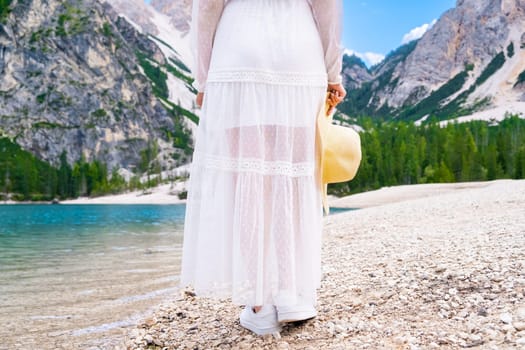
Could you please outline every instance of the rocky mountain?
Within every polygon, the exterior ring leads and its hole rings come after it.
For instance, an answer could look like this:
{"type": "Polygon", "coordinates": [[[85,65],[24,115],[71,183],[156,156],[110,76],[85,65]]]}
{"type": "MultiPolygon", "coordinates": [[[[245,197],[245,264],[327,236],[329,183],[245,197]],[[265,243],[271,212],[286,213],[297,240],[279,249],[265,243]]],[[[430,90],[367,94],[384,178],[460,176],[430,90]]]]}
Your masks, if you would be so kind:
{"type": "Polygon", "coordinates": [[[154,9],[142,0],[109,0],[108,3],[121,15],[125,15],[126,19],[135,24],[138,30],[154,35],[158,35],[159,31],[154,21],[154,9]]]}
{"type": "Polygon", "coordinates": [[[191,18],[191,14],[192,0],[151,0],[151,6],[152,6],[161,13],[162,13],[170,17],[170,23],[178,30],[184,33],[188,33],[190,28],[191,18]]]}
{"type": "Polygon", "coordinates": [[[364,62],[361,59],[354,55],[343,55],[343,69],[342,73],[344,81],[346,88],[353,90],[362,87],[363,83],[373,80],[371,73],[364,62]]]}
{"type": "Polygon", "coordinates": [[[382,63],[369,69],[370,79],[364,79],[356,86],[351,75],[361,71],[360,77],[366,77],[361,64],[349,59],[345,59],[345,80],[350,91],[348,99],[342,109],[344,113],[352,115],[370,115],[415,120],[434,115],[442,119],[471,114],[479,110],[496,109],[502,114],[507,110],[525,112],[525,27],[525,0],[458,0],[455,8],[445,12],[437,22],[420,40],[409,43],[391,52],[382,63]]]}
{"type": "MultiPolygon", "coordinates": [[[[167,76],[166,82],[169,92],[169,100],[186,110],[195,112],[194,100],[195,92],[187,83],[192,80],[189,67],[192,58],[189,35],[189,24],[191,20],[191,1],[181,0],[176,0],[164,3],[157,1],[152,1],[150,6],[142,0],[104,0],[113,7],[118,14],[134,26],[137,31],[143,34],[157,45],[166,59],[172,67],[163,71],[167,76]]],[[[195,124],[190,122],[186,127],[194,128],[195,124]]]]}
{"type": "Polygon", "coordinates": [[[130,20],[134,22],[143,31],[155,36],[164,30],[166,30],[177,36],[186,36],[189,32],[191,20],[191,16],[192,0],[152,0],[149,5],[142,0],[104,0],[113,6],[119,14],[126,16],[130,20]],[[159,23],[159,17],[161,17],[160,22],[165,22],[166,18],[170,26],[163,25],[166,23],[159,23]],[[162,18],[162,14],[166,17],[162,18]]]}
{"type": "Polygon", "coordinates": [[[165,170],[187,162],[191,153],[191,132],[188,127],[198,121],[186,96],[194,94],[188,68],[169,44],[142,32],[134,25],[121,16],[109,5],[93,0],[12,0],[0,19],[0,135],[9,137],[24,149],[57,166],[61,154],[66,150],[68,163],[72,163],[83,157],[86,161],[99,160],[111,168],[135,169],[144,161],[144,154],[149,154],[147,162],[155,161],[165,170]]]}

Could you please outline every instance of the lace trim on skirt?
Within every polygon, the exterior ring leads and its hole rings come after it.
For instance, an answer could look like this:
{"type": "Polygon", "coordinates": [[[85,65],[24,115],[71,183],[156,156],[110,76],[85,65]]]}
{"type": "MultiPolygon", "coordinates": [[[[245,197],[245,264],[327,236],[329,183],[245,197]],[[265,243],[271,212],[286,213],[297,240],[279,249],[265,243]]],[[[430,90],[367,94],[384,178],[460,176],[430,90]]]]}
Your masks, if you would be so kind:
{"type": "Polygon", "coordinates": [[[208,82],[251,82],[275,85],[313,86],[324,87],[327,83],[327,75],[319,73],[291,72],[284,72],[248,69],[238,69],[234,70],[211,70],[208,74],[208,82]]]}
{"type": "Polygon", "coordinates": [[[198,156],[205,168],[215,169],[227,171],[242,172],[251,172],[263,175],[281,175],[291,177],[301,177],[314,176],[314,162],[305,162],[295,163],[284,161],[266,161],[259,159],[244,158],[238,159],[210,155],[202,153],[198,156]]]}

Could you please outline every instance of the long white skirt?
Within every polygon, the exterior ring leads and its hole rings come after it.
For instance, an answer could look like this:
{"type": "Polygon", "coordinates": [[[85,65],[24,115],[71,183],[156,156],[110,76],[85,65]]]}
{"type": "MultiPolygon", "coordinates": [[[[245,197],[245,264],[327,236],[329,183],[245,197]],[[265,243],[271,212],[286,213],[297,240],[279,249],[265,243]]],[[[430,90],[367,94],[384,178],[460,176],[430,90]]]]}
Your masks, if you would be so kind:
{"type": "Polygon", "coordinates": [[[293,305],[299,302],[316,304],[316,289],[319,285],[322,220],[321,195],[317,180],[315,142],[315,118],[325,99],[327,80],[321,41],[307,0],[231,0],[226,5],[216,33],[201,119],[196,134],[196,142],[189,184],[185,224],[181,284],[193,286],[199,295],[233,299],[233,303],[251,305],[293,305]]]}

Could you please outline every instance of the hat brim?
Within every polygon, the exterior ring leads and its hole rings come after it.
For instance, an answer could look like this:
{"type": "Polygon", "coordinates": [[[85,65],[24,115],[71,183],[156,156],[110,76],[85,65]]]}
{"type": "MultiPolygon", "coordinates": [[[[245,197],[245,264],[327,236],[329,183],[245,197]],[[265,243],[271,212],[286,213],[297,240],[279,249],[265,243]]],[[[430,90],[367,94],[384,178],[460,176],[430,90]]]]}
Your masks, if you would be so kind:
{"type": "Polygon", "coordinates": [[[319,177],[319,183],[322,193],[323,205],[325,212],[329,213],[329,208],[327,202],[327,184],[332,183],[336,183],[349,181],[353,179],[357,173],[360,163],[362,155],[360,137],[358,133],[351,128],[332,124],[333,115],[327,115],[328,105],[325,103],[319,112],[317,119],[317,128],[316,136],[319,177]]]}

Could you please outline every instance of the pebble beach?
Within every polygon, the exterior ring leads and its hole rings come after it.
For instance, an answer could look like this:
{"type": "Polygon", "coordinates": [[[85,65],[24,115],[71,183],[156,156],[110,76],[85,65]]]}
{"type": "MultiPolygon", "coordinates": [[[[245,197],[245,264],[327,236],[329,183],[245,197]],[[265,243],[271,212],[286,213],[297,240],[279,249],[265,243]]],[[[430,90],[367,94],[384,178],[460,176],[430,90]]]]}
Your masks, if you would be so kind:
{"type": "Polygon", "coordinates": [[[116,348],[131,349],[439,349],[525,349],[525,181],[502,180],[482,183],[400,186],[332,200],[334,206],[362,209],[325,217],[323,249],[323,276],[319,294],[318,315],[315,319],[298,324],[285,325],[279,335],[256,336],[240,326],[238,316],[242,308],[225,300],[217,301],[196,296],[190,289],[180,290],[126,333],[124,343],[116,348]]]}

